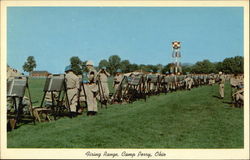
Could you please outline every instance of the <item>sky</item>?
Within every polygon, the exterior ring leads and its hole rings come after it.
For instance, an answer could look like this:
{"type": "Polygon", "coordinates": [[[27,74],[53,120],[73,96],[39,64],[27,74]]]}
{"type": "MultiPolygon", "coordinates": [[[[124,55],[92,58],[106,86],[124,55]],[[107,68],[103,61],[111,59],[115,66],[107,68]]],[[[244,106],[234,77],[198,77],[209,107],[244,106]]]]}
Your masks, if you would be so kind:
{"type": "Polygon", "coordinates": [[[243,7],[8,7],[7,12],[7,64],[23,73],[22,67],[28,56],[34,56],[37,64],[36,70],[46,70],[52,73],[63,73],[65,66],[70,64],[69,58],[76,55],[82,60],[92,60],[96,67],[101,59],[107,59],[112,55],[119,55],[122,60],[128,59],[131,63],[142,64],[161,64],[165,65],[173,61],[171,55],[172,51],[171,42],[176,40],[181,42],[181,52],[182,56],[180,60],[183,63],[193,63],[207,59],[213,62],[221,61],[226,57],[243,56],[243,7]]]}

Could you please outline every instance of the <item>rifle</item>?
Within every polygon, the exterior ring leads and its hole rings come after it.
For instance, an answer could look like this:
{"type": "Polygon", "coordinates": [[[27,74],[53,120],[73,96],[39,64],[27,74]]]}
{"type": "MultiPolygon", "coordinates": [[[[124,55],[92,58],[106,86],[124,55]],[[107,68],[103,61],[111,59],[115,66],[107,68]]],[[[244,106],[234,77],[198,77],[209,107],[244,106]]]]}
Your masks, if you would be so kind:
{"type": "MultiPolygon", "coordinates": [[[[117,95],[119,95],[122,91],[122,85],[125,80],[127,80],[127,77],[125,76],[123,76],[123,78],[121,82],[119,83],[118,87],[115,91],[112,96],[113,98],[112,97],[112,102],[110,103],[114,103],[115,99],[116,96],[117,96],[117,99],[119,101],[121,101],[121,98],[124,98],[122,97],[123,96],[119,97],[117,95]]],[[[124,93],[126,90],[125,88],[125,90],[124,93]]]]}
{"type": "Polygon", "coordinates": [[[80,88],[80,92],[82,88],[83,90],[85,99],[84,103],[85,101],[85,106],[88,107],[87,102],[87,97],[84,84],[86,82],[88,82],[84,79],[84,75],[86,78],[86,73],[84,72],[82,76],[82,80],[80,88]]]}
{"type": "Polygon", "coordinates": [[[79,81],[79,86],[77,96],[77,113],[81,106],[80,103],[80,97],[81,87],[81,83],[79,81]]]}
{"type": "Polygon", "coordinates": [[[103,99],[105,97],[102,97],[103,93],[103,91],[101,87],[103,86],[100,86],[101,84],[100,78],[98,74],[97,81],[98,89],[100,96],[101,107],[102,109],[103,99]]]}

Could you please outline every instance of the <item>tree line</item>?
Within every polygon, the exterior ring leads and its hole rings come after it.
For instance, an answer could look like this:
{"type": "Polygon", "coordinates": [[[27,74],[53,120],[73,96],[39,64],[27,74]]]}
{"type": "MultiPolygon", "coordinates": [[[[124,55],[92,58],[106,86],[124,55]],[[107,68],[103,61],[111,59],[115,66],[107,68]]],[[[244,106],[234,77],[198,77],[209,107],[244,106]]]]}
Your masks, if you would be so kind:
{"type": "MultiPolygon", "coordinates": [[[[221,62],[211,62],[207,59],[203,60],[204,61],[199,61],[194,64],[184,65],[182,65],[182,71],[184,74],[188,72],[191,73],[206,73],[204,74],[213,73],[217,73],[221,71],[228,74],[237,74],[235,73],[241,74],[243,73],[244,65],[244,60],[243,56],[236,56],[234,57],[226,58],[221,62]]],[[[174,64],[170,63],[169,63],[165,65],[159,64],[155,65],[149,64],[148,65],[142,64],[138,64],[132,63],[131,64],[129,60],[123,60],[117,55],[113,55],[106,59],[102,59],[97,66],[94,67],[98,70],[102,68],[102,67],[106,67],[108,72],[112,75],[114,75],[117,69],[121,69],[123,73],[131,72],[136,71],[141,71],[148,72],[152,70],[153,72],[157,72],[158,71],[162,73],[171,72],[171,67],[174,64]]],[[[79,75],[86,71],[86,62],[88,61],[82,61],[79,57],[75,56],[74,56],[70,58],[70,63],[74,72],[79,75]]],[[[34,57],[33,56],[29,56],[23,66],[23,70],[26,72],[30,72],[34,70],[35,67],[36,69],[36,62],[34,57]]]]}
{"type": "MultiPolygon", "coordinates": [[[[182,68],[182,72],[185,73],[189,72],[190,73],[199,73],[197,74],[204,73],[206,74],[211,73],[217,73],[221,71],[228,74],[234,74],[238,73],[241,74],[243,73],[244,65],[244,58],[241,56],[236,56],[234,57],[226,58],[221,62],[211,62],[207,59],[203,60],[204,61],[199,61],[194,64],[188,65],[183,65],[182,68]]],[[[159,64],[155,65],[147,64],[149,65],[132,63],[131,64],[129,60],[121,60],[121,58],[117,55],[113,55],[108,58],[108,60],[104,59],[99,62],[98,68],[106,67],[108,71],[112,74],[114,74],[117,69],[121,69],[124,73],[135,71],[141,71],[148,72],[151,70],[154,72],[160,71],[162,73],[171,72],[171,68],[173,65],[173,63],[169,63],[165,65],[159,64]]]]}
{"type": "Polygon", "coordinates": [[[183,66],[183,72],[198,73],[207,73],[205,74],[212,73],[217,73],[221,71],[222,72],[228,74],[243,74],[244,70],[244,58],[241,56],[236,56],[234,57],[226,58],[221,62],[210,62],[210,61],[206,59],[206,60],[196,62],[194,65],[187,66],[183,66]]]}

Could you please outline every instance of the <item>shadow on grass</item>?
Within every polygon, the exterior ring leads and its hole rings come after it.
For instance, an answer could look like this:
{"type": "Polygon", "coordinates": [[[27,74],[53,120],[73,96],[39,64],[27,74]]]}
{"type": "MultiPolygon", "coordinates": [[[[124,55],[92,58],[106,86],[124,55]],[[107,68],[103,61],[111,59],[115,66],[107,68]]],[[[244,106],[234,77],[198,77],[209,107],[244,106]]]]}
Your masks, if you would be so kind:
{"type": "Polygon", "coordinates": [[[233,102],[229,101],[230,102],[226,101],[221,102],[225,104],[231,104],[229,105],[235,104],[233,102]]]}
{"type": "MultiPolygon", "coordinates": [[[[34,123],[32,119],[26,119],[22,120],[19,120],[21,121],[16,124],[15,125],[14,130],[19,128],[24,125],[34,125],[34,123]]],[[[7,123],[7,132],[9,132],[13,130],[11,126],[9,120],[7,123]]]]}
{"type": "Polygon", "coordinates": [[[213,95],[214,99],[215,98],[221,99],[222,98],[216,95],[213,95]]]}

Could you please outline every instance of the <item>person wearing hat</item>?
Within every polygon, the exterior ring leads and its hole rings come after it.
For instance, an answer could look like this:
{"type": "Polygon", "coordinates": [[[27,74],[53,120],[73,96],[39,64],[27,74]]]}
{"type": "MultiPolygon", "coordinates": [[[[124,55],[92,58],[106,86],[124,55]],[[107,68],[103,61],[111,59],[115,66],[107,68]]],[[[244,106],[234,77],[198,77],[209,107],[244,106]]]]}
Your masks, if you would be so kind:
{"type": "Polygon", "coordinates": [[[193,82],[194,84],[193,80],[189,74],[189,72],[187,72],[187,75],[184,81],[185,81],[185,88],[189,90],[191,90],[192,86],[193,82]]]}
{"type": "Polygon", "coordinates": [[[152,78],[154,74],[153,75],[153,71],[154,70],[150,69],[148,74],[147,77],[147,84],[146,89],[147,87],[147,93],[149,93],[149,94],[153,92],[155,88],[155,87],[154,83],[150,83],[152,82],[152,78]]]}
{"type": "Polygon", "coordinates": [[[242,84],[243,85],[238,85],[238,91],[236,91],[233,95],[234,98],[236,102],[236,106],[237,104],[238,106],[237,102],[239,102],[239,100],[244,103],[244,85],[242,84]]]}
{"type": "Polygon", "coordinates": [[[112,97],[113,100],[117,100],[120,101],[121,99],[122,91],[120,87],[119,86],[123,79],[123,76],[121,72],[121,69],[117,69],[114,79],[113,84],[114,89],[114,93],[112,97]]]}
{"type": "Polygon", "coordinates": [[[156,79],[158,79],[156,83],[152,84],[154,85],[154,90],[153,88],[154,92],[155,92],[159,93],[160,89],[160,85],[162,77],[161,75],[161,71],[159,70],[157,70],[155,74],[156,77],[159,77],[156,79]]]}
{"type": "Polygon", "coordinates": [[[177,79],[175,74],[173,73],[175,72],[170,72],[170,79],[171,83],[170,81],[171,91],[176,91],[176,83],[177,79]]]}
{"type": "Polygon", "coordinates": [[[121,73],[121,69],[117,69],[116,74],[114,78],[113,86],[115,90],[116,91],[119,85],[123,78],[123,75],[121,73]]]}
{"type": "Polygon", "coordinates": [[[89,82],[84,84],[87,100],[87,104],[88,110],[87,115],[89,116],[96,115],[96,114],[98,110],[97,106],[97,102],[96,98],[98,93],[98,86],[96,85],[97,71],[95,69],[92,61],[87,61],[86,66],[88,70],[87,77],[89,82]]]}
{"type": "Polygon", "coordinates": [[[220,98],[223,99],[224,97],[224,88],[225,78],[223,74],[221,73],[223,72],[219,72],[219,90],[220,98]]]}
{"type": "Polygon", "coordinates": [[[164,79],[167,91],[168,93],[170,89],[170,78],[168,70],[166,73],[165,71],[165,78],[164,79]]]}
{"type": "Polygon", "coordinates": [[[213,84],[213,75],[211,74],[207,77],[209,78],[208,82],[209,80],[208,84],[212,86],[213,84]]]}
{"type": "Polygon", "coordinates": [[[71,64],[65,68],[65,74],[66,72],[65,79],[66,85],[68,98],[71,115],[73,117],[75,117],[77,114],[77,106],[78,96],[78,92],[80,88],[79,79],[79,77],[73,72],[71,64]]]}
{"type": "Polygon", "coordinates": [[[108,77],[111,75],[106,71],[106,67],[102,67],[97,74],[97,76],[101,83],[104,96],[105,100],[109,101],[109,94],[108,81],[108,77]]]}

